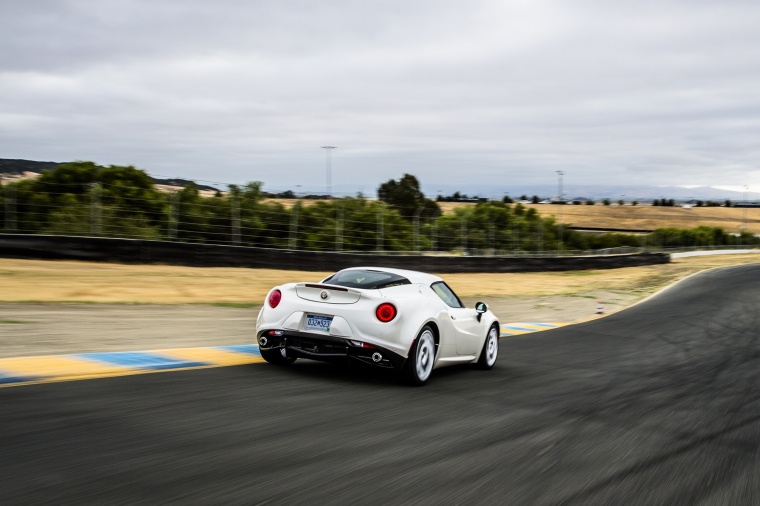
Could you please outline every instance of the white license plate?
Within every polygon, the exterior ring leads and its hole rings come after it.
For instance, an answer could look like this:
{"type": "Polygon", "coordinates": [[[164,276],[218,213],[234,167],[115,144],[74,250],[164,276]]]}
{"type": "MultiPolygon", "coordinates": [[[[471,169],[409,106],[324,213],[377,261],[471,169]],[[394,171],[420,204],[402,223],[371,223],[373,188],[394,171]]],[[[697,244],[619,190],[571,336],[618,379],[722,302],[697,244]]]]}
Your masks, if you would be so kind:
{"type": "Polygon", "coordinates": [[[333,318],[325,316],[307,314],[306,317],[305,331],[315,331],[329,333],[331,323],[333,318]]]}

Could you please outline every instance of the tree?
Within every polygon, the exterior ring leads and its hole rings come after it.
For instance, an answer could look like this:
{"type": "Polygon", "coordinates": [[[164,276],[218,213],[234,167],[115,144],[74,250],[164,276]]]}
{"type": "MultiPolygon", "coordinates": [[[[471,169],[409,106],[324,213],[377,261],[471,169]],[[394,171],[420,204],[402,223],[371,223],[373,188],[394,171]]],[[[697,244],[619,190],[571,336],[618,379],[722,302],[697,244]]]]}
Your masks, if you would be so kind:
{"type": "MultiPolygon", "coordinates": [[[[329,251],[341,250],[350,251],[370,251],[374,250],[393,251],[407,251],[413,249],[413,225],[402,218],[398,211],[380,202],[348,197],[326,201],[321,201],[309,206],[294,206],[290,212],[299,212],[297,219],[292,221],[298,225],[294,246],[298,249],[329,251]]],[[[428,238],[421,241],[422,249],[429,249],[431,245],[428,238]]],[[[419,225],[420,236],[427,228],[419,225]]]]}
{"type": "Polygon", "coordinates": [[[118,237],[158,237],[161,222],[165,214],[165,197],[154,188],[153,181],[145,172],[131,167],[110,166],[103,167],[90,162],[81,161],[57,165],[55,169],[45,172],[38,179],[21,181],[13,185],[15,209],[18,216],[17,230],[28,232],[95,234],[118,237]]]}
{"type": "Polygon", "coordinates": [[[397,210],[405,219],[410,220],[417,218],[433,218],[439,216],[441,212],[439,207],[433,200],[427,199],[421,191],[419,182],[415,176],[408,174],[404,174],[402,178],[398,181],[392,179],[380,185],[378,189],[378,199],[387,204],[392,208],[397,210]]]}
{"type": "Polygon", "coordinates": [[[100,172],[103,168],[92,162],[79,161],[58,165],[54,170],[46,171],[33,181],[34,191],[41,191],[49,193],[56,196],[62,196],[67,194],[80,195],[86,194],[92,183],[98,181],[100,172]]]}

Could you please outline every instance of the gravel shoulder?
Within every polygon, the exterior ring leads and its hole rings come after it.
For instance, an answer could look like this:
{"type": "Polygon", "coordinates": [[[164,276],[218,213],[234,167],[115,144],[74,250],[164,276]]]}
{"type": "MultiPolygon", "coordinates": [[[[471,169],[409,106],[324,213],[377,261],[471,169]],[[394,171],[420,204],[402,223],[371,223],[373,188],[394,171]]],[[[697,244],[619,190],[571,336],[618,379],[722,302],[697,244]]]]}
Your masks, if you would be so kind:
{"type": "MultiPolygon", "coordinates": [[[[149,305],[1,303],[0,308],[0,358],[94,352],[158,350],[168,348],[214,346],[250,343],[254,341],[255,325],[259,307],[241,308],[200,305],[149,305]]],[[[604,312],[609,313],[622,309],[637,299],[634,295],[600,291],[578,296],[563,296],[483,298],[504,324],[518,322],[569,323],[596,317],[599,301],[603,302],[604,312]]],[[[472,307],[479,298],[464,298],[465,305],[472,307]]]]}
{"type": "Polygon", "coordinates": [[[235,308],[195,305],[28,304],[0,304],[0,358],[92,352],[153,350],[169,348],[231,345],[253,342],[258,308],[235,308]]]}

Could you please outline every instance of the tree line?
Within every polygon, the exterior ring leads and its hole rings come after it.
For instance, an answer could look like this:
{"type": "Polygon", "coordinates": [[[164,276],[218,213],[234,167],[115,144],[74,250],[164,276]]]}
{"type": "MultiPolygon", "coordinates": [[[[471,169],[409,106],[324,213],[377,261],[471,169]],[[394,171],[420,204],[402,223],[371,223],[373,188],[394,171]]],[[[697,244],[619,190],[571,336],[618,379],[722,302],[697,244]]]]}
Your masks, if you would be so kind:
{"type": "Polygon", "coordinates": [[[481,200],[443,215],[437,202],[425,197],[416,178],[408,174],[380,185],[377,200],[361,196],[319,200],[306,206],[301,199],[290,207],[266,198],[259,181],[227,186],[227,191],[202,192],[193,182],[175,192],[158,191],[148,173],[130,166],[100,166],[90,162],[74,162],[60,165],[37,178],[3,184],[0,194],[0,224],[4,233],[48,234],[113,237],[327,251],[442,252],[534,252],[564,250],[592,250],[617,247],[753,244],[754,236],[747,233],[738,238],[718,229],[705,227],[689,230],[660,229],[646,236],[615,233],[592,235],[579,233],[519,203],[481,200]]]}

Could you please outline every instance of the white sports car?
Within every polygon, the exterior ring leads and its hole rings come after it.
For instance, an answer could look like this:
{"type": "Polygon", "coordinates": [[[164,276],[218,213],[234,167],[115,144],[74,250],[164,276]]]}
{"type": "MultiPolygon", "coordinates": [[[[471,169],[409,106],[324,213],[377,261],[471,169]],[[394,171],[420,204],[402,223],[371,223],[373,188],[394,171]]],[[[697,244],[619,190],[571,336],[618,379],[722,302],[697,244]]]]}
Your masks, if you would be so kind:
{"type": "Polygon", "coordinates": [[[317,283],[289,283],[271,289],[257,318],[257,337],[261,355],[268,362],[281,365],[291,364],[298,358],[328,361],[349,359],[379,367],[399,370],[407,381],[415,385],[426,384],[434,368],[463,363],[473,363],[484,369],[491,369],[497,361],[500,327],[496,317],[483,302],[478,302],[473,309],[465,308],[460,299],[440,277],[419,272],[387,268],[362,267],[342,270],[317,283]]]}

